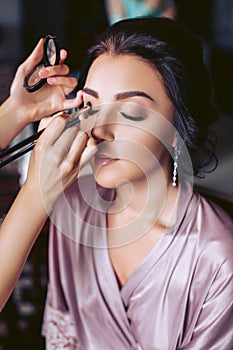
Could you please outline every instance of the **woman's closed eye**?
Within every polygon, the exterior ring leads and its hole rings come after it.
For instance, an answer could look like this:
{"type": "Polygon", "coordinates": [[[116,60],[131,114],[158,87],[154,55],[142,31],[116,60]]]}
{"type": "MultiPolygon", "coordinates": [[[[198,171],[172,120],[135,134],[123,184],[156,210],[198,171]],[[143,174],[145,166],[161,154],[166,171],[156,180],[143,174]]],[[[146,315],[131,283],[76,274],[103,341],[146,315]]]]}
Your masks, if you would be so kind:
{"type": "MultiPolygon", "coordinates": [[[[116,117],[117,119],[117,114],[119,113],[122,117],[129,120],[138,122],[139,121],[143,121],[146,117],[145,112],[143,108],[136,108],[125,104],[125,105],[122,106],[125,111],[120,111],[121,107],[117,106],[112,106],[112,116],[117,112],[116,117]]],[[[86,112],[87,117],[92,116],[100,112],[101,111],[104,113],[109,113],[110,110],[103,108],[103,110],[101,105],[93,106],[92,104],[89,100],[85,105],[90,107],[86,112]]]]}
{"type": "Polygon", "coordinates": [[[135,116],[127,114],[124,112],[120,112],[120,113],[124,118],[134,121],[141,121],[145,119],[144,116],[138,115],[135,116]]]}

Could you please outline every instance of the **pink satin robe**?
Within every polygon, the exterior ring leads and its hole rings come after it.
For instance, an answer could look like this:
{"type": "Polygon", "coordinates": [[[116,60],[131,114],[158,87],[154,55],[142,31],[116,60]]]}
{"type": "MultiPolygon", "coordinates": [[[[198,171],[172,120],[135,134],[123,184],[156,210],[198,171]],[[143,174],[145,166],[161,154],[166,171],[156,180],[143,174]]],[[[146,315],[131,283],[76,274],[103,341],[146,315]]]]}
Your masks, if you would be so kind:
{"type": "Polygon", "coordinates": [[[188,186],[181,194],[180,201],[185,198],[186,202],[182,215],[176,225],[166,233],[131,275],[123,287],[119,289],[106,247],[107,237],[106,221],[107,201],[103,201],[98,208],[101,197],[110,199],[114,196],[111,191],[99,187],[100,197],[96,194],[95,182],[91,176],[80,178],[80,186],[76,183],[66,191],[66,195],[60,198],[53,213],[50,235],[49,252],[49,284],[42,333],[46,336],[47,350],[71,349],[94,350],[233,350],[233,222],[222,210],[194,192],[188,186]]]}

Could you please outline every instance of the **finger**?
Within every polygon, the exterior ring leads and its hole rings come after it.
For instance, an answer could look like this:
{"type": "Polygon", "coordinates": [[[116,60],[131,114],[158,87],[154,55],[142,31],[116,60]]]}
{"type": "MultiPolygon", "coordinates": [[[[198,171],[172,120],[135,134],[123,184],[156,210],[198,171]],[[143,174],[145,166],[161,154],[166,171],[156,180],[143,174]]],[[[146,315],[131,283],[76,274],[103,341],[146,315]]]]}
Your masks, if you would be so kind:
{"type": "Polygon", "coordinates": [[[64,90],[65,95],[67,95],[73,91],[77,86],[78,82],[77,78],[68,76],[57,76],[55,77],[51,77],[47,79],[48,84],[50,85],[57,86],[61,86],[64,90]]]}
{"type": "Polygon", "coordinates": [[[39,131],[46,128],[51,121],[52,121],[53,117],[46,117],[42,119],[41,119],[38,127],[38,131],[39,131]]]}
{"type": "Polygon", "coordinates": [[[76,95],[76,99],[77,98],[81,99],[81,102],[83,102],[83,90],[79,90],[76,95]]]}
{"type": "Polygon", "coordinates": [[[28,73],[42,60],[44,51],[43,45],[44,41],[44,38],[41,38],[36,46],[28,58],[23,62],[19,68],[20,70],[26,74],[28,73]]]}
{"type": "Polygon", "coordinates": [[[63,103],[63,110],[68,110],[70,109],[79,107],[83,102],[83,94],[81,90],[76,94],[76,97],[72,99],[65,99],[63,103]]]}
{"type": "Polygon", "coordinates": [[[92,137],[88,139],[87,146],[84,150],[81,156],[79,165],[80,169],[81,170],[86,164],[90,162],[90,161],[96,153],[98,149],[98,148],[93,138],[92,137]]]}
{"type": "Polygon", "coordinates": [[[64,130],[66,122],[66,118],[61,115],[58,116],[54,117],[53,117],[51,121],[48,125],[47,127],[39,138],[36,144],[37,148],[40,147],[45,147],[50,145],[54,145],[57,140],[64,130]]]}
{"type": "Polygon", "coordinates": [[[71,146],[69,152],[66,157],[66,161],[70,163],[68,164],[73,164],[73,166],[79,166],[79,170],[80,168],[79,164],[84,152],[85,152],[88,140],[88,138],[87,134],[80,130],[79,131],[76,137],[73,141],[71,146]]]}
{"type": "MultiPolygon", "coordinates": [[[[65,64],[59,64],[61,65],[49,66],[45,67],[40,69],[38,73],[41,78],[48,78],[58,76],[66,76],[69,74],[70,70],[70,68],[65,64]]],[[[52,82],[55,82],[54,78],[53,80],[52,78],[52,82]]]]}
{"type": "Polygon", "coordinates": [[[62,111],[57,113],[52,116],[48,116],[43,118],[44,119],[41,119],[38,127],[38,131],[39,131],[48,127],[49,123],[55,118],[59,116],[67,120],[69,118],[69,114],[66,114],[62,111]]]}
{"type": "Polygon", "coordinates": [[[82,102],[82,100],[80,103],[80,97],[78,97],[76,96],[75,98],[71,99],[66,99],[63,103],[63,109],[66,110],[74,108],[78,108],[82,102]]]}
{"type": "Polygon", "coordinates": [[[66,60],[68,56],[68,52],[64,49],[61,49],[60,52],[60,62],[58,63],[63,64],[65,60],[66,60]]]}
{"type": "Polygon", "coordinates": [[[77,136],[79,131],[79,129],[77,125],[74,125],[74,126],[64,130],[63,132],[57,139],[54,143],[53,145],[54,149],[54,152],[59,153],[59,157],[63,160],[69,152],[73,142],[77,136]]]}

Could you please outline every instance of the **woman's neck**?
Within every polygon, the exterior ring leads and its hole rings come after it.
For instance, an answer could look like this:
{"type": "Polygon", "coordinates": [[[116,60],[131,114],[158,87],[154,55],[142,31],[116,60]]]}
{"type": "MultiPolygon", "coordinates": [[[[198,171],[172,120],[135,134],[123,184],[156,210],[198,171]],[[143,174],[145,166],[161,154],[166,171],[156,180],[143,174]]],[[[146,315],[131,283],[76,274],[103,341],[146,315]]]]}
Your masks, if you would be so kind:
{"type": "Polygon", "coordinates": [[[165,223],[165,221],[170,221],[170,214],[174,211],[174,205],[177,199],[178,189],[171,186],[168,176],[164,176],[164,173],[160,172],[158,173],[147,174],[147,176],[140,179],[139,180],[121,184],[116,190],[116,197],[114,202],[109,211],[109,215],[120,215],[121,218],[125,217],[126,221],[131,219],[134,220],[143,214],[143,220],[152,220],[156,217],[165,223]],[[167,217],[169,220],[165,220],[167,217]]]}
{"type": "Polygon", "coordinates": [[[161,232],[164,233],[176,222],[176,212],[178,193],[178,189],[173,187],[166,177],[153,173],[142,179],[128,183],[121,184],[117,189],[117,193],[115,201],[109,209],[108,214],[109,247],[115,247],[124,245],[137,240],[141,237],[153,231],[153,237],[157,231],[161,238],[161,232]]]}

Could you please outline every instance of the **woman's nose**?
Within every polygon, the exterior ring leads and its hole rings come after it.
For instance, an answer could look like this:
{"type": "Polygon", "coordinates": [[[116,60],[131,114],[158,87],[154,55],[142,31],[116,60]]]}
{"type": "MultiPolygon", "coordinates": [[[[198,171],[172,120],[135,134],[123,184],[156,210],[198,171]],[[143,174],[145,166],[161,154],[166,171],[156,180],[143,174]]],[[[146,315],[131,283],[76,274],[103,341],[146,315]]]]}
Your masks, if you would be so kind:
{"type": "MultiPolygon", "coordinates": [[[[97,111],[94,115],[94,119],[92,119],[92,123],[89,124],[89,134],[94,138],[97,143],[99,143],[102,141],[113,141],[114,137],[114,126],[115,124],[113,122],[115,114],[112,106],[106,105],[100,105],[102,106],[96,108],[96,112],[97,111]]],[[[93,118],[93,115],[92,117],[89,118],[93,118]]]]}
{"type": "Polygon", "coordinates": [[[112,141],[114,140],[114,136],[113,125],[105,122],[106,123],[99,123],[94,127],[92,129],[90,133],[92,137],[93,137],[97,144],[104,141],[112,141]]]}

